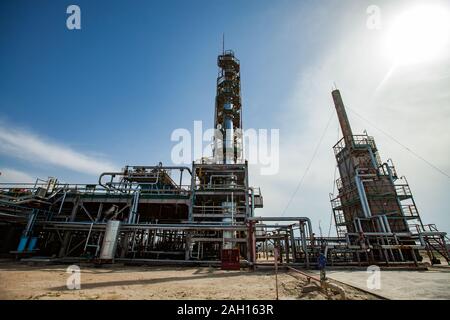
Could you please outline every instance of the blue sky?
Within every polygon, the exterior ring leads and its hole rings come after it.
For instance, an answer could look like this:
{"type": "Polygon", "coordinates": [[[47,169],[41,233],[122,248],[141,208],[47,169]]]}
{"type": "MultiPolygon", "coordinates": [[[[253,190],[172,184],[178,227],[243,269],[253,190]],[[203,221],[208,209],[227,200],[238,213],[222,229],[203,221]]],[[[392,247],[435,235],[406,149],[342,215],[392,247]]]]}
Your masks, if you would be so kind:
{"type": "MultiPolygon", "coordinates": [[[[252,168],[252,184],[261,186],[266,204],[263,215],[278,215],[283,211],[303,173],[333,109],[330,93],[333,82],[339,84],[345,103],[446,172],[450,172],[448,160],[450,137],[445,127],[449,124],[449,60],[446,54],[427,62],[398,68],[380,90],[375,90],[391,67],[379,49],[391,19],[412,5],[411,1],[229,1],[182,1],[78,1],[1,1],[0,6],[0,124],[4,135],[10,134],[9,138],[20,137],[20,142],[49,152],[29,151],[17,145],[0,148],[1,179],[56,176],[66,182],[94,182],[101,168],[119,168],[126,164],[155,164],[161,161],[170,165],[171,133],[176,128],[193,129],[193,120],[204,120],[204,126],[211,126],[213,122],[217,55],[221,49],[221,33],[225,33],[226,48],[233,49],[240,60],[245,128],[280,128],[280,174],[273,176],[261,176],[252,168]],[[367,7],[372,4],[380,5],[386,27],[378,31],[367,31],[367,7]],[[66,7],[75,3],[81,7],[81,30],[67,30],[66,25],[66,7]],[[69,159],[64,166],[61,159],[69,159]],[[429,112],[423,113],[425,105],[429,112]]],[[[367,129],[377,140],[383,159],[393,158],[400,172],[407,175],[424,219],[442,225],[442,229],[450,231],[448,192],[449,180],[350,113],[355,133],[367,129]]],[[[328,195],[331,191],[335,164],[331,147],[337,139],[337,122],[334,117],[311,168],[290,206],[286,210],[286,215],[310,215],[317,227],[320,220],[323,229],[328,229],[330,214],[328,195]]],[[[435,1],[439,6],[446,2],[435,1]]]]}
{"type": "MultiPolygon", "coordinates": [[[[182,127],[191,128],[193,119],[204,120],[206,125],[212,124],[215,89],[216,57],[221,47],[221,36],[225,33],[227,48],[235,49],[239,58],[243,61],[242,72],[244,86],[245,126],[267,127],[267,120],[277,111],[275,106],[292,84],[289,78],[290,68],[284,68],[284,61],[290,61],[291,66],[297,67],[311,52],[305,51],[300,57],[295,49],[301,39],[287,42],[278,35],[282,20],[292,7],[287,2],[231,1],[228,10],[222,10],[223,4],[217,1],[132,1],[78,1],[82,14],[82,30],[70,31],[65,26],[67,6],[73,3],[68,1],[10,1],[2,3],[0,20],[2,33],[1,44],[2,49],[0,91],[3,98],[0,103],[3,120],[28,128],[79,150],[104,154],[110,160],[119,163],[168,161],[171,146],[167,139],[174,128],[182,127]],[[271,95],[261,95],[265,91],[270,91],[271,95]]],[[[309,10],[309,5],[295,5],[296,10],[309,10]]],[[[2,165],[12,165],[11,161],[5,158],[2,165]]],[[[69,171],[63,176],[74,177],[69,171]]],[[[315,46],[312,40],[307,46],[315,46]]]]}

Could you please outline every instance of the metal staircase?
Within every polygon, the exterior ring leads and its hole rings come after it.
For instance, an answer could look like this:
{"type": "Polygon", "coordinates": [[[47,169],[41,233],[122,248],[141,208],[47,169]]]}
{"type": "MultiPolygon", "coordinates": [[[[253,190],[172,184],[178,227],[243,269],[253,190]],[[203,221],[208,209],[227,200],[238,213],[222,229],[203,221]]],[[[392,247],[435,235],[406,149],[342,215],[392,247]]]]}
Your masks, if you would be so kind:
{"type": "Polygon", "coordinates": [[[419,238],[424,245],[428,256],[432,265],[441,263],[440,259],[435,255],[438,254],[450,265],[450,255],[449,250],[446,242],[450,240],[447,236],[446,232],[442,232],[438,230],[435,224],[423,225],[422,229],[418,224],[416,227],[418,231],[419,238]]]}

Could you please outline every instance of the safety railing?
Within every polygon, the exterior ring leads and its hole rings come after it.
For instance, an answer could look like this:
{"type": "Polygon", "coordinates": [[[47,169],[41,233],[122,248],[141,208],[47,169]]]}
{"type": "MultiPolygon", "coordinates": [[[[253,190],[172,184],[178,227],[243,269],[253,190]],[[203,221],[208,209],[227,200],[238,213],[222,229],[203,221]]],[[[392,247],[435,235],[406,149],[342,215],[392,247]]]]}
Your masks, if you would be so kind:
{"type": "Polygon", "coordinates": [[[407,217],[417,217],[419,216],[417,208],[414,204],[409,204],[407,205],[402,205],[402,210],[403,214],[407,217]]]}
{"type": "Polygon", "coordinates": [[[353,146],[356,147],[364,146],[364,147],[368,145],[374,150],[377,150],[374,138],[370,136],[366,135],[353,135],[353,146]]]}
{"type": "MultiPolygon", "coordinates": [[[[374,152],[375,151],[378,150],[377,149],[374,138],[370,136],[366,135],[353,135],[352,138],[352,147],[356,148],[370,146],[374,152]]],[[[333,148],[335,155],[339,154],[344,148],[346,148],[345,140],[346,139],[342,138],[333,146],[333,148]]],[[[381,161],[378,162],[381,163],[381,161]]]]}
{"type": "Polygon", "coordinates": [[[341,207],[342,204],[341,201],[340,197],[336,197],[338,198],[331,199],[331,204],[333,209],[335,209],[339,207],[341,207]]]}
{"type": "Polygon", "coordinates": [[[231,50],[226,50],[223,55],[219,55],[218,58],[219,61],[231,61],[235,63],[239,64],[239,60],[234,56],[234,52],[231,50]]]}
{"type": "MultiPolygon", "coordinates": [[[[215,206],[202,205],[198,206],[193,206],[193,213],[196,214],[203,214],[207,215],[214,214],[224,214],[225,211],[226,213],[226,210],[230,211],[230,208],[225,208],[222,206],[215,206]]],[[[246,207],[244,206],[235,206],[233,210],[233,214],[245,214],[246,212],[246,207]]]]}
{"type": "MultiPolygon", "coordinates": [[[[60,184],[55,187],[55,190],[59,188],[69,194],[73,193],[85,195],[107,195],[114,194],[133,193],[138,190],[142,194],[178,195],[188,195],[190,192],[190,185],[183,185],[169,188],[167,187],[156,187],[152,184],[152,188],[145,189],[146,183],[134,184],[134,187],[127,190],[107,189],[100,185],[96,184],[60,184]]],[[[4,196],[9,198],[35,194],[40,187],[39,185],[34,188],[34,184],[8,184],[0,183],[0,198],[4,196]]],[[[120,183],[116,184],[120,186],[120,183]]]]}
{"type": "Polygon", "coordinates": [[[334,210],[334,214],[335,220],[336,225],[344,225],[346,223],[344,214],[342,210],[334,210]]]}
{"type": "Polygon", "coordinates": [[[404,184],[400,184],[402,185],[395,185],[395,189],[398,196],[405,197],[413,196],[412,195],[411,190],[409,186],[410,185],[404,184]]]}
{"type": "Polygon", "coordinates": [[[344,138],[342,138],[333,146],[334,154],[336,155],[340,153],[344,148],[346,148],[345,142],[344,138]]]}
{"type": "Polygon", "coordinates": [[[425,224],[427,225],[423,225],[423,227],[424,231],[435,232],[439,232],[439,231],[436,225],[434,224],[425,224]]]}
{"type": "Polygon", "coordinates": [[[240,191],[245,190],[245,185],[233,183],[222,183],[224,184],[218,183],[213,184],[207,183],[203,184],[197,184],[194,188],[198,191],[213,191],[226,190],[232,192],[233,190],[240,191]]]}

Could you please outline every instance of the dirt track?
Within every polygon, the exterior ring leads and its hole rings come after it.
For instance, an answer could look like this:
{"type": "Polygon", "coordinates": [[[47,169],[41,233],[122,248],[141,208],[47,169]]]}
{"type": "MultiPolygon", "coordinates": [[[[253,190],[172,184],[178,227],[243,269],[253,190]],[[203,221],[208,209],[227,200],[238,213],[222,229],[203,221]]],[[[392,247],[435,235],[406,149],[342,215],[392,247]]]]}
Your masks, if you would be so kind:
{"type": "MultiPolygon", "coordinates": [[[[66,273],[67,266],[31,266],[13,263],[0,263],[0,299],[275,299],[276,295],[275,284],[275,277],[272,271],[223,271],[215,268],[145,267],[116,266],[104,268],[99,268],[81,265],[81,290],[67,290],[66,281],[70,274],[66,273]]],[[[317,291],[303,294],[301,289],[307,282],[296,279],[284,271],[278,275],[280,299],[327,299],[326,295],[317,291]]],[[[348,299],[375,299],[372,295],[347,287],[346,291],[348,299]]],[[[337,295],[329,298],[338,299],[337,295]]]]}

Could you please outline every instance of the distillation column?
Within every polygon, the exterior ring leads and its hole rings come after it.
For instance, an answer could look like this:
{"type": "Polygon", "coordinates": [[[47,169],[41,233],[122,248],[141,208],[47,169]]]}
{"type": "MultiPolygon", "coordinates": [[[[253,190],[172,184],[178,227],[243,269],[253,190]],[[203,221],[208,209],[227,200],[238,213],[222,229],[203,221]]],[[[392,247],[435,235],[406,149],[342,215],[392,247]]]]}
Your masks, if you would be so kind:
{"type": "MultiPolygon", "coordinates": [[[[215,134],[213,156],[216,164],[232,165],[242,162],[242,127],[241,108],[240,85],[240,67],[239,60],[235,58],[234,53],[229,50],[218,56],[218,62],[219,72],[217,80],[217,86],[215,112],[215,134]]],[[[223,221],[224,224],[234,224],[234,218],[236,210],[236,202],[232,192],[227,197],[227,201],[222,202],[222,208],[224,216],[223,221]]],[[[233,242],[226,240],[235,238],[235,231],[224,231],[223,236],[224,240],[223,245],[223,249],[233,249],[233,242]]],[[[226,187],[232,190],[236,183],[233,175],[231,175],[223,180],[226,187]]]]}
{"type": "Polygon", "coordinates": [[[242,127],[241,108],[240,85],[240,67],[239,60],[235,58],[234,53],[229,50],[218,56],[219,75],[218,73],[214,124],[216,132],[214,142],[214,158],[216,163],[221,164],[234,164],[242,161],[242,127]]]}

